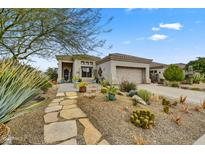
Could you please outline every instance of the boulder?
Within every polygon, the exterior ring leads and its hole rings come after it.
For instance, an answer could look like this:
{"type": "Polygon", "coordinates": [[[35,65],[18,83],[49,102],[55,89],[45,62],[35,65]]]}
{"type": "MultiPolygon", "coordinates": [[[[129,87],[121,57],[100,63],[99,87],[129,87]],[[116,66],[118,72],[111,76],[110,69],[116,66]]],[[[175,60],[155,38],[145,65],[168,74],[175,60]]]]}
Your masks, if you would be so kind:
{"type": "Polygon", "coordinates": [[[117,93],[117,94],[122,96],[126,96],[127,95],[123,92],[118,90],[117,93]]]}
{"type": "Polygon", "coordinates": [[[132,100],[136,102],[137,103],[144,105],[147,105],[147,103],[141,98],[137,95],[133,95],[135,96],[132,96],[132,100]]]}
{"type": "Polygon", "coordinates": [[[132,97],[137,94],[137,91],[135,90],[130,90],[128,94],[128,96],[132,97]]]}

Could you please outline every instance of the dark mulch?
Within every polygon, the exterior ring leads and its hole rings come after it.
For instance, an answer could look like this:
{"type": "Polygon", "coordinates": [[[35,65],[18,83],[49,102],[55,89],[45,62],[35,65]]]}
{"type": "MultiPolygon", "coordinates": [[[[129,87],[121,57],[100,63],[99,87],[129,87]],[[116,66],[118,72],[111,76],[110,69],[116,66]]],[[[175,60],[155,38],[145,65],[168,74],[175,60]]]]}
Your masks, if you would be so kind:
{"type": "Polygon", "coordinates": [[[86,113],[93,124],[102,134],[105,139],[111,144],[136,144],[134,138],[139,138],[140,136],[144,139],[147,144],[193,144],[195,140],[199,138],[205,131],[205,113],[191,110],[191,114],[184,113],[180,109],[181,104],[174,108],[170,108],[174,115],[182,115],[181,125],[177,125],[176,123],[172,121],[171,115],[163,112],[163,108],[161,103],[151,103],[151,105],[145,107],[141,105],[133,106],[131,98],[124,96],[117,96],[117,100],[113,102],[107,102],[104,94],[99,94],[93,99],[85,98],[82,94],[78,101],[78,106],[86,113]],[[143,108],[148,109],[155,114],[156,118],[155,122],[155,126],[151,129],[144,129],[136,127],[130,122],[130,116],[134,110],[143,108]]]}
{"type": "MultiPolygon", "coordinates": [[[[44,110],[48,103],[50,102],[55,98],[57,89],[56,86],[53,86],[53,87],[49,89],[47,93],[45,94],[39,95],[41,96],[37,98],[42,98],[41,99],[42,103],[42,106],[37,108],[30,112],[16,118],[10,121],[6,124],[11,130],[12,144],[44,144],[44,121],[43,117],[45,113],[44,110]]],[[[39,102],[39,99],[37,100],[34,101],[39,102]]],[[[36,103],[34,102],[29,102],[32,103],[36,103]]]]}

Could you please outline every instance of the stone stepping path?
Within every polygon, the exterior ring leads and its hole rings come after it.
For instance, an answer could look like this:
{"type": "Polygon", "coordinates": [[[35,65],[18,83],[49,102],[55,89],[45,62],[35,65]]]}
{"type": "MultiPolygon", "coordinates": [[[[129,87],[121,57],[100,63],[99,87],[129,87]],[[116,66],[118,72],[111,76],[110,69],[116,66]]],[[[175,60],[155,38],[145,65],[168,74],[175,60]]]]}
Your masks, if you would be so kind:
{"type": "Polygon", "coordinates": [[[50,144],[71,145],[77,145],[78,143],[78,136],[79,128],[77,127],[77,123],[80,123],[84,128],[83,137],[86,145],[109,145],[109,143],[103,138],[101,133],[95,128],[87,117],[87,116],[77,105],[77,92],[60,92],[62,93],[57,93],[56,97],[48,106],[45,110],[44,121],[45,122],[44,129],[44,140],[46,144],[50,144]]]}

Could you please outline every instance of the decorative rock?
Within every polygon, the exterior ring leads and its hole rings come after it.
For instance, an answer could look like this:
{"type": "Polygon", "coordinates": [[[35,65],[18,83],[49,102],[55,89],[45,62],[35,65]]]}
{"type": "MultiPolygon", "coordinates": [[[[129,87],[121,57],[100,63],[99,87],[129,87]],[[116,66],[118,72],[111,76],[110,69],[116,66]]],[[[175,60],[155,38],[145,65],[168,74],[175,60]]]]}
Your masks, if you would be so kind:
{"type": "Polygon", "coordinates": [[[65,119],[69,119],[78,118],[86,117],[85,113],[80,109],[78,108],[72,108],[70,109],[63,110],[60,112],[60,116],[65,119]]]}
{"type": "Polygon", "coordinates": [[[64,97],[66,95],[63,93],[57,93],[56,97],[64,97]]]}
{"type": "Polygon", "coordinates": [[[46,113],[48,114],[44,115],[44,119],[45,123],[55,122],[58,121],[57,115],[58,117],[58,112],[52,112],[50,113],[46,113]]]}
{"type": "Polygon", "coordinates": [[[122,96],[126,96],[126,94],[125,93],[120,91],[119,89],[117,92],[117,94],[122,96]]]}
{"type": "Polygon", "coordinates": [[[47,125],[44,125],[44,139],[45,143],[52,143],[68,139],[69,138],[71,138],[77,136],[77,130],[76,121],[72,120],[71,121],[59,122],[52,123],[47,125]]]}
{"type": "Polygon", "coordinates": [[[72,100],[73,99],[77,99],[79,97],[77,96],[67,96],[69,97],[65,97],[72,100]]]}
{"type": "Polygon", "coordinates": [[[194,142],[194,145],[205,145],[205,134],[203,135],[199,138],[199,139],[194,142]]]}
{"type": "Polygon", "coordinates": [[[128,94],[128,96],[132,97],[137,94],[137,91],[135,90],[130,90],[128,94]]]}
{"type": "Polygon", "coordinates": [[[96,97],[96,93],[85,93],[84,96],[90,98],[95,98],[96,97]]]}
{"type": "Polygon", "coordinates": [[[58,111],[62,109],[62,105],[57,105],[59,106],[51,106],[46,108],[45,111],[46,113],[51,112],[58,111]]]}
{"type": "Polygon", "coordinates": [[[99,145],[110,145],[104,138],[102,141],[97,144],[99,145]]]}
{"type": "Polygon", "coordinates": [[[100,132],[92,125],[88,118],[83,118],[85,119],[79,119],[79,120],[85,128],[84,134],[83,135],[85,139],[86,144],[93,145],[97,143],[101,137],[102,136],[100,132]]]}
{"type": "Polygon", "coordinates": [[[60,103],[62,105],[67,105],[76,104],[77,102],[77,100],[65,100],[60,103]]]}
{"type": "Polygon", "coordinates": [[[58,103],[64,99],[65,98],[55,98],[57,99],[53,99],[52,103],[58,103]]]}
{"type": "Polygon", "coordinates": [[[49,106],[56,106],[60,104],[58,103],[51,103],[47,106],[51,107],[49,106]]]}
{"type": "Polygon", "coordinates": [[[66,141],[65,141],[59,144],[60,145],[77,145],[77,143],[76,139],[71,139],[66,141]]]}
{"type": "Polygon", "coordinates": [[[77,108],[77,105],[75,104],[70,104],[72,105],[67,105],[63,106],[63,109],[66,109],[77,108]]]}
{"type": "Polygon", "coordinates": [[[77,93],[75,92],[66,92],[66,96],[70,97],[77,96],[77,93]]]}
{"type": "Polygon", "coordinates": [[[136,95],[135,94],[132,98],[132,100],[137,102],[138,103],[142,104],[143,105],[147,105],[147,104],[143,99],[136,95]]]}

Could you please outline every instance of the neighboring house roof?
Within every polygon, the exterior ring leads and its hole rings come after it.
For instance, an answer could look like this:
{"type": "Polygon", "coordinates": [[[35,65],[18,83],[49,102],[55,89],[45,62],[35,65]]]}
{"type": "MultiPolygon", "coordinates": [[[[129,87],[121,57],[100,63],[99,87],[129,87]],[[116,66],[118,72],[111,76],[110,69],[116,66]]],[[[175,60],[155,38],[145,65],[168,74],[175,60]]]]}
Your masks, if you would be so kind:
{"type": "Polygon", "coordinates": [[[185,63],[177,63],[173,64],[176,65],[183,69],[185,69],[186,65],[185,63]]]}
{"type": "Polygon", "coordinates": [[[154,62],[153,61],[150,65],[150,69],[160,69],[165,68],[169,65],[160,63],[154,62]]]}
{"type": "Polygon", "coordinates": [[[100,60],[100,57],[93,56],[85,54],[78,54],[74,55],[56,55],[56,59],[59,60],[67,60],[71,61],[75,59],[84,60],[91,60],[96,61],[100,60]]]}
{"type": "Polygon", "coordinates": [[[117,53],[114,53],[110,54],[102,59],[97,61],[96,63],[99,64],[112,60],[119,61],[133,62],[138,63],[148,63],[148,64],[152,62],[152,59],[148,59],[134,56],[123,54],[117,53]]]}

